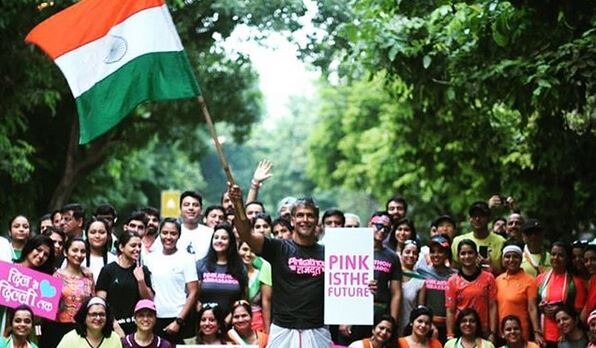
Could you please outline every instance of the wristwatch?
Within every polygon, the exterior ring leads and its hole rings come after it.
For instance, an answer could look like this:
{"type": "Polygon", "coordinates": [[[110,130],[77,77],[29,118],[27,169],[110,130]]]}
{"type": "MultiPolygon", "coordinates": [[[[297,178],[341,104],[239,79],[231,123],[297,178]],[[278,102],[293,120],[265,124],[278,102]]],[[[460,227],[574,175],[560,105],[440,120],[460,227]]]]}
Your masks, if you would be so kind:
{"type": "Polygon", "coordinates": [[[181,326],[184,325],[185,322],[183,318],[179,317],[178,316],[175,320],[176,323],[181,326]]]}

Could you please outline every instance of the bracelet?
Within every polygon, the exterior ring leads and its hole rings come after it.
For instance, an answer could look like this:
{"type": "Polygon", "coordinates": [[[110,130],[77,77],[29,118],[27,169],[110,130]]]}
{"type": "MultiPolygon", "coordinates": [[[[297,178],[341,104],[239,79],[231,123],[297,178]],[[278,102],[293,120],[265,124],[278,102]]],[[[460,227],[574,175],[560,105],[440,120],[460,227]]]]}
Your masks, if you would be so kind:
{"type": "Polygon", "coordinates": [[[261,187],[262,185],[262,183],[257,181],[253,179],[252,178],[250,187],[254,189],[257,189],[261,187]]]}

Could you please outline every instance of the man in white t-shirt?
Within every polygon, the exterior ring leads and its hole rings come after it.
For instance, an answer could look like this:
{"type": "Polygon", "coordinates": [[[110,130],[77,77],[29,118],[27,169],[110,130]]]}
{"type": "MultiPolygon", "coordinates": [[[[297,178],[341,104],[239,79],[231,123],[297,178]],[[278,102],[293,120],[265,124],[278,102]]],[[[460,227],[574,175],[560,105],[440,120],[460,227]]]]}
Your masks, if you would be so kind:
{"type": "Polygon", "coordinates": [[[181,235],[177,245],[180,250],[184,250],[193,255],[196,261],[206,256],[213,232],[211,228],[199,223],[201,218],[202,206],[202,197],[197,191],[186,191],[181,194],[180,203],[182,230],[181,235]]]}

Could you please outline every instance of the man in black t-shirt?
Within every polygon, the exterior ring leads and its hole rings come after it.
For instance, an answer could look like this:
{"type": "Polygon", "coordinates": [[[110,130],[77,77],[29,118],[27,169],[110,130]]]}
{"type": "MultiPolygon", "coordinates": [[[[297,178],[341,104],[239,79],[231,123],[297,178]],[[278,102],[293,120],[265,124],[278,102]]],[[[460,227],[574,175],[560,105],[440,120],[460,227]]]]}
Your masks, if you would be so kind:
{"type": "MultiPolygon", "coordinates": [[[[243,211],[236,210],[234,222],[241,240],[247,243],[253,251],[267,260],[271,263],[273,288],[272,305],[272,324],[270,329],[268,347],[328,347],[332,344],[329,332],[324,325],[324,246],[317,244],[315,230],[319,215],[319,210],[313,199],[298,199],[291,210],[291,219],[294,230],[291,240],[281,240],[266,238],[261,234],[252,234],[250,224],[243,211]]],[[[239,187],[235,185],[228,188],[230,198],[234,203],[234,207],[242,207],[241,193],[239,187]]]]}

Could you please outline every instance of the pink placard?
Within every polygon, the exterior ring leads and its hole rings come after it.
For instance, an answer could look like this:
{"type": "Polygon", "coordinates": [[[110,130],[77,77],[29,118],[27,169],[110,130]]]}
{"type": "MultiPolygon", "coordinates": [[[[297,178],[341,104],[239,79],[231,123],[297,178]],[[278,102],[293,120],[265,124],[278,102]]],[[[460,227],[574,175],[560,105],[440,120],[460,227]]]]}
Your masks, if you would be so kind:
{"type": "Polygon", "coordinates": [[[44,317],[48,319],[55,320],[58,309],[62,288],[62,283],[61,279],[15,264],[0,261],[0,304],[9,307],[14,308],[22,304],[30,306],[36,316],[44,317]]]}

